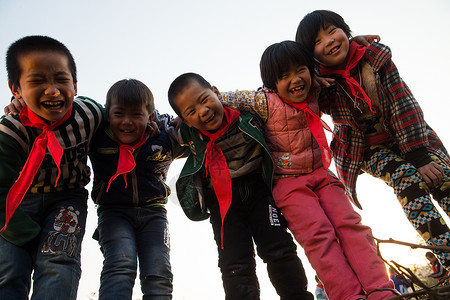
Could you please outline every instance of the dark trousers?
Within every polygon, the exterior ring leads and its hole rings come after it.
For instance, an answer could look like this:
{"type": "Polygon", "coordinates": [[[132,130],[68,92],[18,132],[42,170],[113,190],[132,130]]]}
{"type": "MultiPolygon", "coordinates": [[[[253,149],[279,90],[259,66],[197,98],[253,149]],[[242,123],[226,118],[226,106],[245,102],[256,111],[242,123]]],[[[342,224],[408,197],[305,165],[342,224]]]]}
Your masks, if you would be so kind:
{"type": "Polygon", "coordinates": [[[224,288],[227,300],[248,300],[259,299],[260,291],[255,269],[256,265],[253,241],[255,242],[258,255],[267,265],[268,275],[280,298],[284,300],[293,299],[314,299],[311,293],[307,292],[307,279],[301,262],[297,255],[296,248],[291,235],[286,231],[286,225],[274,203],[271,192],[260,175],[232,181],[232,202],[224,220],[223,250],[221,246],[221,220],[218,202],[213,190],[206,197],[207,205],[211,213],[211,222],[219,254],[219,266],[221,271],[224,288]]]}

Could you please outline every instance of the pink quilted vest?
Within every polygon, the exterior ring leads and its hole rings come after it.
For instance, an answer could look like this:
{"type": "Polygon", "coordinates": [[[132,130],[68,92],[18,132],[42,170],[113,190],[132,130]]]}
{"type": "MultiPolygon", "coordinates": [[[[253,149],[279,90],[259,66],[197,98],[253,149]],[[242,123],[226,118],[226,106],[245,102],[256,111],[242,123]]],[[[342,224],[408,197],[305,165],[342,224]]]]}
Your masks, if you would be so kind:
{"type": "MultiPolygon", "coordinates": [[[[304,113],[293,107],[283,102],[276,93],[266,93],[268,101],[268,110],[269,114],[268,119],[265,125],[265,139],[271,151],[272,159],[274,163],[274,173],[280,175],[308,174],[322,166],[321,152],[317,143],[311,133],[307,125],[304,113]]],[[[316,96],[310,103],[310,108],[317,113],[319,110],[316,96]]]]}

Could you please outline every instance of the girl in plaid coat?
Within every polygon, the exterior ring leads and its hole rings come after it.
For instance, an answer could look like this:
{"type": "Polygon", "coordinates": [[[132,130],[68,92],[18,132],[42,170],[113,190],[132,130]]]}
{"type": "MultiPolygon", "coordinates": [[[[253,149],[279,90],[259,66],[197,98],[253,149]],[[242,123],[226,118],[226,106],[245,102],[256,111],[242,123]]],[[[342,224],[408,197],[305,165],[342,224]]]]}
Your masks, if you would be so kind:
{"type": "MultiPolygon", "coordinates": [[[[450,163],[447,151],[435,132],[426,123],[421,109],[408,87],[400,77],[397,69],[391,58],[391,52],[388,46],[377,43],[364,47],[349,41],[351,34],[350,29],[341,16],[331,11],[319,10],[306,15],[297,28],[296,41],[308,48],[319,64],[319,71],[322,76],[335,78],[335,84],[322,93],[320,103],[321,111],[330,115],[335,126],[334,131],[342,143],[333,140],[331,144],[338,174],[345,185],[347,193],[356,205],[361,208],[356,196],[356,178],[362,171],[386,182],[394,191],[410,223],[429,245],[450,245],[450,229],[431,202],[431,196],[436,200],[446,213],[450,216],[450,163]]],[[[434,252],[445,267],[450,267],[450,253],[434,252]]]]}

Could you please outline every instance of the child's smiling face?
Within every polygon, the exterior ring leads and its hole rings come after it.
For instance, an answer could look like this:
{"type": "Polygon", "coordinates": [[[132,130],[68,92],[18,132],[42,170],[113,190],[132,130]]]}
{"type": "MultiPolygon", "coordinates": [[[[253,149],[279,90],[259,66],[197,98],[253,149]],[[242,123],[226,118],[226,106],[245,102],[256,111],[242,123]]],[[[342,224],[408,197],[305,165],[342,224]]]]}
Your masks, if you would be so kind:
{"type": "Polygon", "coordinates": [[[278,95],[282,98],[291,102],[298,103],[305,101],[311,86],[311,78],[309,70],[307,66],[303,65],[291,65],[289,69],[284,72],[281,77],[276,84],[276,91],[278,95]]]}
{"type": "Polygon", "coordinates": [[[124,144],[132,144],[139,141],[144,133],[146,132],[148,124],[152,121],[154,114],[149,114],[144,103],[139,107],[119,105],[113,97],[108,113],[108,120],[110,123],[110,128],[116,140],[124,144]]]}
{"type": "Polygon", "coordinates": [[[315,40],[314,51],[314,57],[318,62],[324,66],[331,68],[338,69],[345,69],[346,59],[348,54],[349,48],[349,39],[343,30],[333,25],[330,25],[320,29],[315,40]]]}
{"type": "Polygon", "coordinates": [[[184,88],[180,94],[175,97],[174,102],[182,118],[186,125],[196,128],[200,130],[211,131],[217,130],[222,124],[224,113],[223,106],[220,101],[221,95],[217,88],[213,86],[212,89],[203,87],[195,80],[191,80],[189,84],[184,88]]]}
{"type": "Polygon", "coordinates": [[[19,87],[9,81],[10,88],[16,100],[22,98],[25,102],[30,110],[45,120],[53,122],[62,119],[70,108],[73,102],[74,97],[76,94],[76,83],[74,83],[67,56],[61,52],[51,51],[33,51],[22,55],[18,58],[20,66],[21,74],[19,81],[19,87]]]}

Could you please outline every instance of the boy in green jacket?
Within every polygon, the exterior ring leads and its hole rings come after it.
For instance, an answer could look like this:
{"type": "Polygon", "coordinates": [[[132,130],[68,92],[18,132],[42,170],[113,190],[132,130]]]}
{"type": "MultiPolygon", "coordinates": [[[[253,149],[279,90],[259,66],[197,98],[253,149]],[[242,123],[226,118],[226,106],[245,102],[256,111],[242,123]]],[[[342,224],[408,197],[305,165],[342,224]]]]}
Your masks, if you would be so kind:
{"type": "Polygon", "coordinates": [[[193,73],[186,73],[175,79],[169,89],[168,95],[171,106],[183,121],[180,130],[183,142],[190,146],[191,152],[182,170],[176,186],[178,198],[187,216],[192,220],[202,220],[210,217],[219,254],[219,266],[221,270],[226,299],[259,299],[259,284],[256,276],[253,239],[257,247],[258,254],[267,265],[269,276],[278,294],[283,299],[313,299],[313,295],[306,290],[307,281],[302,264],[296,253],[296,247],[291,236],[286,230],[285,223],[274,204],[271,189],[273,166],[269,151],[260,129],[261,124],[258,118],[246,112],[240,112],[223,106],[220,101],[221,96],[217,88],[212,86],[200,75],[193,73]]]}

